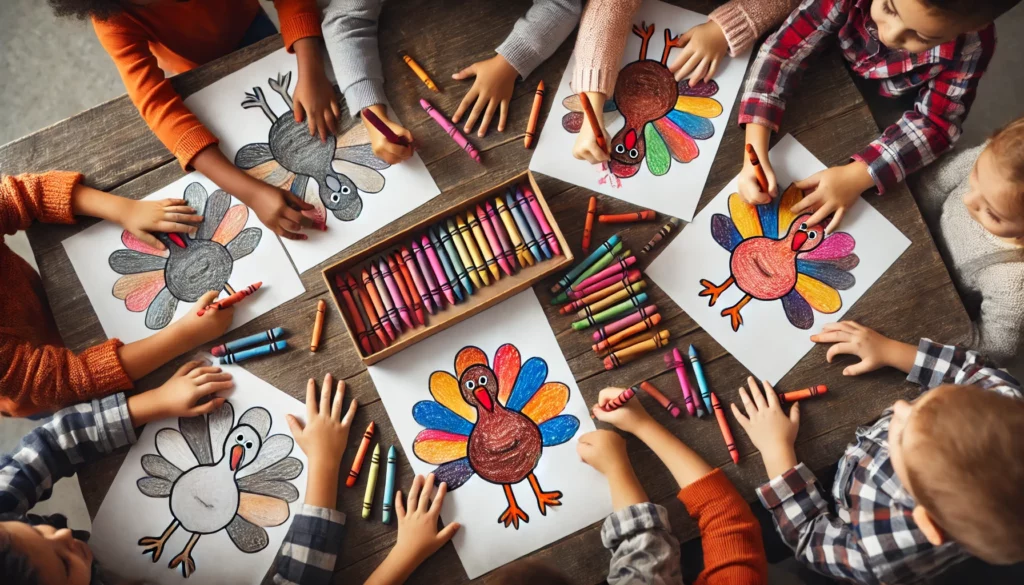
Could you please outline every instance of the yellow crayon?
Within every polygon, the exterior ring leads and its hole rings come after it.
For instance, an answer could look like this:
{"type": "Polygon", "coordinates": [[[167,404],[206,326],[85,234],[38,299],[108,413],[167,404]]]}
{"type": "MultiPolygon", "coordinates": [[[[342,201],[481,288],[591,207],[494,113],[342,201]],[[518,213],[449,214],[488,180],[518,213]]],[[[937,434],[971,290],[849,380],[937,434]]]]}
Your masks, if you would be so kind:
{"type": "Polygon", "coordinates": [[[452,219],[448,219],[446,225],[459,256],[474,287],[478,290],[483,287],[483,283],[479,275],[476,267],[468,250],[468,246],[459,230],[456,226],[452,219]]]}
{"type": "Polygon", "coordinates": [[[485,286],[490,285],[490,278],[486,266],[476,242],[476,237],[471,232],[461,217],[457,215],[456,220],[457,228],[473,261],[472,263],[478,276],[485,286]]]}
{"type": "Polygon", "coordinates": [[[371,459],[371,463],[367,478],[367,483],[362,508],[362,516],[365,520],[370,518],[376,482],[379,473],[380,455],[380,443],[377,443],[374,448],[371,459]]]}
{"type": "Polygon", "coordinates": [[[496,207],[498,214],[507,230],[521,268],[529,265],[534,265],[535,261],[531,254],[528,253],[525,245],[515,225],[511,213],[502,198],[499,196],[496,200],[496,207]]]}
{"type": "Polygon", "coordinates": [[[467,211],[467,221],[469,226],[483,256],[485,264],[496,282],[500,277],[499,268],[497,264],[497,260],[494,255],[482,229],[480,223],[472,211],[467,211]]]}

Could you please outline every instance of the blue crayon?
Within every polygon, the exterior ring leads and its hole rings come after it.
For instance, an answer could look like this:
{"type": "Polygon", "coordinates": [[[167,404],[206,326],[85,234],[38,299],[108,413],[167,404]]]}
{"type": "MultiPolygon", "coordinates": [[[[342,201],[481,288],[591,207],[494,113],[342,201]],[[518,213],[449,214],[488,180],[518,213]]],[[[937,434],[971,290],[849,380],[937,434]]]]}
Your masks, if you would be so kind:
{"type": "Polygon", "coordinates": [[[240,362],[249,359],[282,351],[287,348],[287,341],[281,340],[269,344],[245,350],[235,353],[229,353],[219,358],[219,364],[231,364],[240,362]]]}
{"type": "Polygon", "coordinates": [[[547,259],[551,259],[553,255],[531,207],[522,192],[521,188],[516,188],[515,197],[534,235],[537,240],[541,250],[547,259]]]}
{"type": "Polygon", "coordinates": [[[383,505],[382,522],[385,524],[390,524],[395,492],[394,483],[395,485],[397,453],[393,444],[389,449],[387,456],[386,476],[383,499],[383,505]]]}
{"type": "Polygon", "coordinates": [[[464,296],[449,256],[442,245],[439,238],[436,234],[434,228],[428,228],[426,231],[430,242],[438,257],[447,280],[450,287],[457,298],[458,302],[464,301],[464,296]]]}
{"type": "Polygon", "coordinates": [[[457,279],[461,284],[467,295],[472,295],[474,290],[467,271],[455,246],[452,234],[442,224],[438,224],[435,228],[442,245],[451,263],[457,279]]]}
{"type": "Polygon", "coordinates": [[[613,248],[620,240],[619,234],[614,234],[605,242],[599,246],[584,260],[574,267],[551,288],[551,293],[556,294],[569,287],[576,278],[613,248]]]}
{"type": "Polygon", "coordinates": [[[688,353],[701,393],[701,397],[708,413],[713,412],[711,401],[710,392],[699,358],[696,348],[690,344],[688,353]]]}
{"type": "Polygon", "coordinates": [[[509,189],[505,198],[507,206],[512,214],[515,223],[521,234],[525,244],[531,254],[538,262],[544,259],[538,245],[537,240],[532,231],[528,222],[519,208],[519,203],[509,189]]]}
{"type": "Polygon", "coordinates": [[[214,347],[211,351],[213,356],[218,357],[260,344],[264,344],[282,338],[285,331],[280,327],[279,327],[225,343],[214,347]]]}

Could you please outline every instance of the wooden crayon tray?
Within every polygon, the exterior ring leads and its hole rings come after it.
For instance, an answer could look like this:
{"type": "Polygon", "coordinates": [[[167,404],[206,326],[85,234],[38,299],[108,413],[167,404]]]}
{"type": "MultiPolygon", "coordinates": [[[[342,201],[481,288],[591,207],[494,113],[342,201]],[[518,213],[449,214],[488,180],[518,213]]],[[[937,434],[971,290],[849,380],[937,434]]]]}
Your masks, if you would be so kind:
{"type": "Polygon", "coordinates": [[[512,179],[451,206],[394,235],[375,245],[344,258],[323,270],[323,276],[335,305],[344,320],[351,343],[365,365],[372,365],[397,353],[495,305],[532,286],[554,273],[567,269],[574,261],[573,255],[532,173],[527,171],[512,179]],[[521,269],[510,277],[502,273],[500,279],[475,291],[460,303],[446,306],[432,315],[426,314],[426,325],[407,330],[388,346],[366,356],[359,344],[355,328],[342,308],[344,303],[335,282],[335,275],[350,272],[355,279],[367,261],[408,243],[412,236],[421,236],[426,228],[459,213],[463,214],[477,205],[505,193],[506,189],[525,182],[529,183],[561,248],[562,254],[521,269]]]}

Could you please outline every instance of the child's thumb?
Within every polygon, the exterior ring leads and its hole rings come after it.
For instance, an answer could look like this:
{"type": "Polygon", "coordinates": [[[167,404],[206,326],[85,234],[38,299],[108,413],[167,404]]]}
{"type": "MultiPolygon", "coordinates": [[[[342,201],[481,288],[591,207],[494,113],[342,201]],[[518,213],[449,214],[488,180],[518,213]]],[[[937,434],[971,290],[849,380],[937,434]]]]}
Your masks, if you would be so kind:
{"type": "Polygon", "coordinates": [[[464,79],[471,76],[475,75],[476,65],[475,63],[469,66],[458,72],[452,75],[453,79],[460,80],[464,79]]]}
{"type": "Polygon", "coordinates": [[[301,424],[297,418],[290,414],[286,414],[286,421],[293,436],[301,433],[303,428],[301,424]]]}
{"type": "Polygon", "coordinates": [[[447,543],[458,531],[462,526],[456,522],[452,522],[441,529],[438,533],[438,539],[441,544],[447,543]]]}
{"type": "Polygon", "coordinates": [[[800,419],[800,403],[796,402],[791,409],[789,415],[791,422],[796,425],[799,425],[800,419]]]}

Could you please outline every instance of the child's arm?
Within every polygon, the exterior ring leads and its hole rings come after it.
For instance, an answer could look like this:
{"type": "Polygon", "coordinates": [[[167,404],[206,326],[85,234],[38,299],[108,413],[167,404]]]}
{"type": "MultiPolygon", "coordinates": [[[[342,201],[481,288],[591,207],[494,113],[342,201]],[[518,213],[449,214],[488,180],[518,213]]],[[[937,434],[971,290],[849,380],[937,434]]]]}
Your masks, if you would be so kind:
{"type": "Polygon", "coordinates": [[[711,12],[708,17],[709,21],[717,24],[727,41],[729,54],[734,57],[750,49],[755,41],[770,30],[778,26],[799,4],[799,0],[732,0],[711,12]]]}
{"type": "Polygon", "coordinates": [[[318,401],[315,381],[311,379],[307,383],[306,420],[304,424],[291,415],[287,415],[287,422],[296,442],[308,458],[307,487],[303,506],[293,519],[283,540],[275,566],[274,582],[303,585],[324,584],[330,583],[339,551],[345,534],[345,514],[337,510],[338,479],[341,461],[358,404],[354,398],[343,419],[345,384],[339,379],[332,401],[333,377],[327,374],[322,385],[318,401]]]}
{"type": "Polygon", "coordinates": [[[1019,354],[1024,337],[1024,308],[1022,304],[1024,288],[1024,275],[1021,274],[1019,261],[1005,264],[998,264],[981,269],[976,277],[977,287],[981,294],[979,317],[972,323],[972,334],[969,346],[1001,363],[1007,362],[1019,354]]]}
{"type": "Polygon", "coordinates": [[[274,0],[274,6],[278,13],[284,45],[288,51],[296,55],[298,74],[293,95],[293,112],[297,123],[306,121],[311,135],[319,135],[321,141],[325,141],[327,135],[335,133],[340,110],[331,84],[327,78],[322,55],[322,36],[320,10],[315,0],[274,0]]]}

